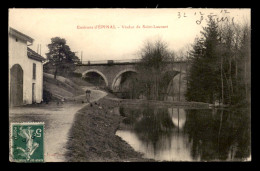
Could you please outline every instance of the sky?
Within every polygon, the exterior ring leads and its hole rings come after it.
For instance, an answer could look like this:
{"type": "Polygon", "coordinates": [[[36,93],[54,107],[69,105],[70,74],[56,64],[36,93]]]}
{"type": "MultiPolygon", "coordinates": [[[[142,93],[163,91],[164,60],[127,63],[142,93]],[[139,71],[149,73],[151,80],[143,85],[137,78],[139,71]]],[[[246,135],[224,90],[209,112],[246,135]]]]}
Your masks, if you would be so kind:
{"type": "Polygon", "coordinates": [[[230,21],[237,23],[242,23],[251,20],[250,15],[250,9],[222,9],[178,8],[162,9],[158,8],[150,9],[101,9],[97,8],[91,9],[33,9],[11,8],[9,11],[9,26],[29,36],[34,39],[32,49],[37,52],[37,46],[41,43],[41,55],[46,58],[45,54],[49,51],[47,45],[51,43],[51,38],[56,37],[64,38],[72,51],[75,52],[78,57],[84,61],[113,60],[135,59],[140,57],[136,54],[144,45],[145,41],[153,41],[159,39],[167,43],[169,50],[177,52],[193,43],[196,37],[199,36],[203,26],[206,26],[207,15],[212,15],[220,21],[222,17],[228,17],[230,21]]]}

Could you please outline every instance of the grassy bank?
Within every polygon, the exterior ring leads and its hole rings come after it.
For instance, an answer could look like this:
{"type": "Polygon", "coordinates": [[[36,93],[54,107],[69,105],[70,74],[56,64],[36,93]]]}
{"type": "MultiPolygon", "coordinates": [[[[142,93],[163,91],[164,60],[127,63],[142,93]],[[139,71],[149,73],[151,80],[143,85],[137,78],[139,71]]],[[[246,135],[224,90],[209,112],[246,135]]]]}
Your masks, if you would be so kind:
{"type": "Polygon", "coordinates": [[[100,162],[137,161],[152,161],[147,159],[143,159],[141,154],[134,151],[133,148],[124,141],[119,137],[114,134],[123,118],[117,113],[113,112],[113,107],[117,106],[117,103],[108,99],[103,98],[96,103],[92,103],[93,105],[89,105],[80,110],[75,116],[74,123],[70,131],[67,146],[68,151],[66,155],[67,161],[72,162],[100,162]]]}
{"type": "Polygon", "coordinates": [[[91,87],[95,86],[81,79],[81,77],[69,76],[70,77],[57,76],[56,80],[55,78],[54,80],[54,75],[48,73],[44,73],[43,78],[44,98],[45,101],[58,100],[62,100],[60,99],[64,98],[67,100],[73,100],[75,96],[78,96],[86,93],[85,92],[82,88],[88,86],[91,87]]]}

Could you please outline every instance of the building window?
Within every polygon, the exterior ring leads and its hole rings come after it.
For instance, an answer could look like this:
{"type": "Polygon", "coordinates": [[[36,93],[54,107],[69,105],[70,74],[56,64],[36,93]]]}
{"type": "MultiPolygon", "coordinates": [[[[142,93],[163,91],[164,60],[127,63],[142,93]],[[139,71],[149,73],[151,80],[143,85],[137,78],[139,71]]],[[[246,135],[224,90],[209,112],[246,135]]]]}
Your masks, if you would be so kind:
{"type": "Polygon", "coordinates": [[[36,79],[36,65],[37,64],[33,63],[33,79],[36,79]]]}
{"type": "Polygon", "coordinates": [[[35,83],[32,83],[32,102],[33,104],[36,103],[36,98],[35,95],[36,97],[35,90],[35,83]]]}

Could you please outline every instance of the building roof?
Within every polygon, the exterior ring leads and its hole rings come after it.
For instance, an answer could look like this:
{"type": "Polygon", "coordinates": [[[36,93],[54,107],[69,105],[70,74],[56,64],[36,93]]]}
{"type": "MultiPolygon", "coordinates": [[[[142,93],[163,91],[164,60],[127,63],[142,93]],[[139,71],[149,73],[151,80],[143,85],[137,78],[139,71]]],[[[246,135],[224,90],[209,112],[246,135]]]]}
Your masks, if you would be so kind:
{"type": "Polygon", "coordinates": [[[33,39],[30,37],[14,29],[10,27],[9,28],[9,34],[13,36],[21,39],[27,41],[31,43],[33,43],[34,39],[33,39]]]}
{"type": "Polygon", "coordinates": [[[34,51],[28,47],[27,48],[27,54],[28,58],[36,60],[42,62],[46,60],[46,59],[34,51]]]}

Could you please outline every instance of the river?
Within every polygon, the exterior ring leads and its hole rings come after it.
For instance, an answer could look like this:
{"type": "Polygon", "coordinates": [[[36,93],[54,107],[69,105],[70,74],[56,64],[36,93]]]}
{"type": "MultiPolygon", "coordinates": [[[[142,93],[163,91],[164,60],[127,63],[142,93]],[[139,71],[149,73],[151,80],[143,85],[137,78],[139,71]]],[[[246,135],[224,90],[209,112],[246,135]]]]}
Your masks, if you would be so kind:
{"type": "Polygon", "coordinates": [[[120,107],[119,110],[120,115],[124,117],[119,129],[117,130],[116,135],[120,137],[128,143],[136,151],[143,153],[143,157],[153,159],[157,161],[246,161],[251,160],[251,119],[249,110],[243,109],[194,109],[172,108],[148,107],[143,107],[139,108],[135,107],[120,107]]]}

